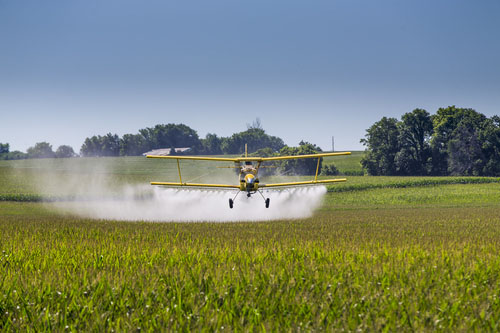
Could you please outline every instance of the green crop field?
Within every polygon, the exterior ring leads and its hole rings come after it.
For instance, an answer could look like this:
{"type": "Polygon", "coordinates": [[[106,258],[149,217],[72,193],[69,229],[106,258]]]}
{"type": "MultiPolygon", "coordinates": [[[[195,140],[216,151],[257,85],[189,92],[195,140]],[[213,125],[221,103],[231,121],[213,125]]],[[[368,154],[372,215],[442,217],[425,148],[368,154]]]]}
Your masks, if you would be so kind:
{"type": "Polygon", "coordinates": [[[363,175],[363,171],[360,162],[364,154],[364,151],[352,151],[350,155],[345,156],[329,157],[324,158],[324,164],[334,164],[337,168],[341,174],[350,175],[363,175]]]}
{"type": "MultiPolygon", "coordinates": [[[[248,331],[256,330],[291,331],[368,331],[500,331],[500,181],[494,178],[442,177],[377,177],[347,176],[348,182],[330,187],[320,207],[311,218],[263,222],[191,223],[97,220],[57,212],[47,198],[72,196],[96,179],[107,183],[113,195],[121,190],[120,184],[146,184],[151,181],[176,178],[177,169],[160,161],[139,158],[103,158],[93,159],[0,161],[0,331],[30,330],[81,331],[163,331],[167,330],[248,331]]],[[[201,172],[196,165],[185,163],[186,178],[193,178],[201,172]]],[[[220,169],[215,178],[234,177],[233,169],[220,169]]],[[[347,157],[342,170],[354,170],[347,157]]]]}

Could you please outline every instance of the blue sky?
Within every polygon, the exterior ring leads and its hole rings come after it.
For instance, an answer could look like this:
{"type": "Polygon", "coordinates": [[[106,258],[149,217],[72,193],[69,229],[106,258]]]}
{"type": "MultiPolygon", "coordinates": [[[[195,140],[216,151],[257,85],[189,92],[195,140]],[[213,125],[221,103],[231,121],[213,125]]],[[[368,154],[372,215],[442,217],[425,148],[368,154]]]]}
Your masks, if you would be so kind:
{"type": "Polygon", "coordinates": [[[418,107],[433,113],[440,107],[451,105],[473,108],[489,116],[500,113],[500,1],[359,1],[231,0],[196,1],[114,0],[100,1],[0,1],[0,142],[9,142],[12,150],[25,150],[36,142],[49,141],[55,149],[62,144],[70,144],[77,152],[86,137],[111,132],[121,135],[160,123],[183,123],[194,128],[202,138],[209,132],[224,136],[246,129],[246,125],[258,117],[267,133],[281,137],[288,145],[297,145],[300,140],[310,141],[326,149],[331,149],[331,135],[335,136],[336,150],[358,150],[364,148],[359,142],[368,127],[383,116],[397,117],[418,107]]]}

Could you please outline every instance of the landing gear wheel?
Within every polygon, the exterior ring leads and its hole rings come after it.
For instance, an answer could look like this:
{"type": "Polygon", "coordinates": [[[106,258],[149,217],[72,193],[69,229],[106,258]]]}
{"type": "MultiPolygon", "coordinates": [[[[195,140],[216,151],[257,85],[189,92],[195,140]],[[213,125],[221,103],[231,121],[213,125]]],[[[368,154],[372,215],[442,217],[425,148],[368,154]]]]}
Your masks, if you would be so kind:
{"type": "Polygon", "coordinates": [[[234,202],[233,199],[230,198],[229,201],[229,206],[231,210],[233,207],[234,202]]]}
{"type": "Polygon", "coordinates": [[[268,208],[269,208],[270,202],[270,198],[267,198],[265,201],[265,207],[268,208]]]}

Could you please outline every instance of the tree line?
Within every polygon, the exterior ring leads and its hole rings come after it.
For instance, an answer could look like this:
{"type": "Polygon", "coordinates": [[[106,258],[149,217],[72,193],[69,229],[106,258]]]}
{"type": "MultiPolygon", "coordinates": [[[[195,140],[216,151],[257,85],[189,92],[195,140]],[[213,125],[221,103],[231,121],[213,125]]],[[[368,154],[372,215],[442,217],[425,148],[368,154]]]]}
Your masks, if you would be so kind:
{"type": "MultiPolygon", "coordinates": [[[[204,138],[200,138],[195,130],[183,124],[160,124],[150,128],[141,129],[135,134],[126,134],[120,137],[116,134],[96,135],[86,138],[80,149],[80,155],[87,157],[116,156],[138,156],[152,149],[190,147],[189,154],[242,154],[245,150],[246,143],[251,156],[267,157],[275,156],[313,154],[321,151],[320,147],[307,142],[301,141],[298,147],[288,147],[281,138],[267,134],[257,118],[251,125],[247,125],[247,130],[232,135],[228,137],[220,137],[215,134],[209,133],[204,138]]],[[[40,142],[29,148],[26,153],[17,151],[9,153],[9,144],[0,144],[0,159],[44,158],[77,157],[72,147],[65,145],[59,146],[55,152],[48,142],[40,142]]],[[[265,169],[264,173],[271,174],[312,174],[316,172],[317,161],[312,159],[301,159],[276,162],[273,168],[265,169]]],[[[337,171],[334,166],[328,166],[323,173],[334,175],[337,171]]]]}
{"type": "MultiPolygon", "coordinates": [[[[221,137],[212,133],[207,134],[204,138],[200,138],[195,130],[184,124],[159,124],[155,126],[141,129],[135,134],[126,134],[121,137],[116,134],[94,135],[85,139],[79,151],[80,155],[88,157],[115,156],[139,156],[150,150],[164,148],[180,148],[187,147],[191,148],[188,154],[238,154],[244,152],[246,143],[250,152],[269,147],[274,153],[286,146],[281,138],[267,134],[262,127],[258,119],[250,125],[247,124],[247,130],[232,135],[228,137],[221,137]]],[[[10,151],[8,143],[0,143],[0,159],[48,158],[69,157],[77,156],[72,147],[65,145],[59,146],[55,152],[49,142],[39,142],[28,148],[26,153],[19,151],[10,151]]]]}
{"type": "Polygon", "coordinates": [[[191,148],[189,154],[238,154],[243,152],[245,148],[245,144],[248,144],[249,151],[254,151],[264,148],[269,148],[276,152],[285,146],[284,142],[281,138],[268,135],[262,128],[259,121],[252,125],[248,125],[248,130],[236,133],[229,137],[220,137],[215,134],[209,133],[204,138],[200,138],[195,130],[183,124],[160,124],[153,127],[140,129],[138,134],[126,134],[120,137],[116,134],[96,135],[86,138],[80,150],[81,156],[137,156],[154,149],[167,148],[180,148],[187,147],[191,148]]]}
{"type": "Polygon", "coordinates": [[[496,116],[489,118],[473,109],[450,106],[446,108],[439,108],[435,115],[430,115],[425,109],[416,109],[403,115],[400,120],[384,117],[379,121],[375,122],[366,132],[365,138],[360,141],[367,147],[361,163],[366,172],[371,175],[431,175],[500,176],[500,117],[496,116]]]}
{"type": "Polygon", "coordinates": [[[53,146],[46,142],[40,142],[31,147],[28,148],[26,153],[19,151],[10,151],[10,146],[7,142],[6,144],[0,143],[0,160],[14,160],[18,159],[39,158],[64,158],[75,157],[76,155],[72,147],[67,145],[62,145],[57,148],[56,151],[53,151],[52,147],[53,146]]]}

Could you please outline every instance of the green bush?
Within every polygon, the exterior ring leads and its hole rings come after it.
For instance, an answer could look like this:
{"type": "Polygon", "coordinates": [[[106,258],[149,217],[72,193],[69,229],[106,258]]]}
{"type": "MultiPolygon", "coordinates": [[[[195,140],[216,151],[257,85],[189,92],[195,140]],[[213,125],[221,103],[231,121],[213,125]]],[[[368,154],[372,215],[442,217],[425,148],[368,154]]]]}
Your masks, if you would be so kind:
{"type": "Polygon", "coordinates": [[[328,165],[324,165],[321,171],[321,175],[330,176],[334,176],[339,174],[339,172],[337,168],[334,164],[326,164],[328,165]]]}

